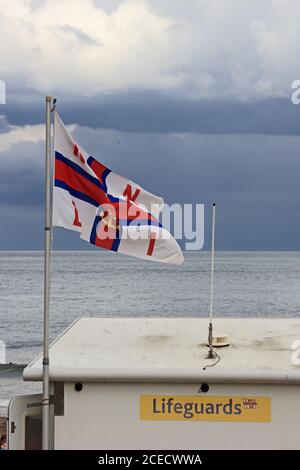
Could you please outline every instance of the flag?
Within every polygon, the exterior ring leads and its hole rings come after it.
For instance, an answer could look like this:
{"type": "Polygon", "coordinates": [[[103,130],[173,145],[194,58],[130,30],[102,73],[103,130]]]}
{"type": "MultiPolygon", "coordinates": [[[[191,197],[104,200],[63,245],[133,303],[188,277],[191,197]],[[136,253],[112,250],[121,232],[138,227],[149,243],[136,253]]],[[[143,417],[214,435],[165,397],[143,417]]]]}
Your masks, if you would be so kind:
{"type": "Polygon", "coordinates": [[[145,259],[180,265],[184,260],[180,247],[172,235],[161,225],[159,217],[164,205],[163,199],[148,192],[135,183],[115,173],[87,153],[73,138],[66,128],[59,115],[55,112],[54,125],[54,143],[55,157],[53,199],[53,225],[79,232],[82,239],[96,246],[117,252],[145,259]]]}

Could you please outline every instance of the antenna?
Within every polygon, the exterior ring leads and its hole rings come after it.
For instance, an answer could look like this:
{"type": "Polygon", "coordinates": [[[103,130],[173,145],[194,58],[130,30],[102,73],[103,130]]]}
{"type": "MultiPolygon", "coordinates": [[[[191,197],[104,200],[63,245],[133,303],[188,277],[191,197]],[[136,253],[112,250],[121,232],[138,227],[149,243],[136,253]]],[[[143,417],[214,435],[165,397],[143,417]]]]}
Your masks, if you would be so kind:
{"type": "Polygon", "coordinates": [[[214,288],[214,271],[215,249],[215,229],[216,209],[216,205],[217,204],[213,203],[212,210],[212,228],[211,251],[211,274],[210,297],[210,309],[209,320],[208,341],[209,351],[205,358],[208,359],[213,359],[217,356],[213,349],[213,327],[212,323],[213,319],[213,310],[214,288]]]}

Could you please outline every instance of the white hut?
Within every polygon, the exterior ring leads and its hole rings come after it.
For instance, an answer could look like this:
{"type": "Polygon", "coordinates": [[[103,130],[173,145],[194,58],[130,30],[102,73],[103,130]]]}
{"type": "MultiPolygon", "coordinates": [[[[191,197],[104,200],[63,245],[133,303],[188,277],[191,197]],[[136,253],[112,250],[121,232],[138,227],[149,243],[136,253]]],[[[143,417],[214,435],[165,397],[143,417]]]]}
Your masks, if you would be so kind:
{"type": "MultiPolygon", "coordinates": [[[[215,339],[221,346],[230,343],[227,347],[214,348],[219,356],[211,360],[206,359],[207,349],[207,320],[192,318],[80,318],[52,343],[50,350],[50,375],[52,399],[51,428],[53,449],[198,449],[299,449],[300,395],[300,369],[295,358],[297,351],[292,351],[292,344],[300,338],[300,321],[296,319],[215,319],[214,332],[224,332],[215,339]]],[[[14,449],[41,447],[41,395],[13,398],[9,412],[9,448],[14,449]]],[[[42,360],[41,355],[24,370],[24,381],[42,381],[42,360]]]]}

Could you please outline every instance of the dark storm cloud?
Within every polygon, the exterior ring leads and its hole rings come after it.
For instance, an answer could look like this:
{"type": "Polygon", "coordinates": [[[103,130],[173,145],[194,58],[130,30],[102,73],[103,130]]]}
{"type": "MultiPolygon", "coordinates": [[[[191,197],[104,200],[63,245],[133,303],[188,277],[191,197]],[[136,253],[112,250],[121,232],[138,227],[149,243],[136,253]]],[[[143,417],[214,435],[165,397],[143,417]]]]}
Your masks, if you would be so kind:
{"type": "MultiPolygon", "coordinates": [[[[66,123],[75,123],[86,127],[112,129],[130,132],[151,132],[160,133],[183,132],[192,132],[204,134],[259,134],[282,135],[300,135],[300,107],[292,104],[289,97],[247,101],[207,99],[196,100],[176,99],[169,95],[145,93],[131,93],[129,94],[105,95],[89,98],[79,97],[62,99],[58,97],[57,107],[66,123]]],[[[15,96],[8,97],[8,103],[3,111],[11,124],[19,125],[40,123],[44,122],[44,97],[24,94],[21,99],[15,96]]]]}
{"type": "MultiPolygon", "coordinates": [[[[87,150],[114,170],[131,178],[149,190],[164,197],[166,203],[204,203],[206,208],[206,248],[209,248],[210,222],[210,208],[212,202],[217,202],[217,249],[245,250],[249,249],[274,250],[298,250],[300,246],[300,223],[299,187],[300,161],[299,154],[300,138],[292,136],[177,134],[173,135],[142,133],[132,133],[110,130],[83,128],[78,127],[75,132],[75,136],[87,150]]],[[[43,205],[43,188],[44,176],[42,163],[44,146],[41,142],[37,144],[17,144],[8,151],[0,154],[2,163],[0,174],[0,208],[1,218],[0,249],[35,249],[42,247],[43,205]],[[18,158],[18,163],[12,168],[4,164],[9,158],[11,163],[18,158]],[[17,236],[18,228],[22,226],[22,236],[17,236]],[[36,161],[30,161],[29,156],[35,156],[36,161]]],[[[55,249],[88,249],[89,245],[79,239],[76,233],[55,229],[55,249]]]]}
{"type": "Polygon", "coordinates": [[[0,153],[0,198],[1,204],[22,207],[24,211],[26,206],[41,206],[43,201],[44,189],[43,161],[44,147],[43,143],[35,144],[26,142],[14,145],[10,150],[0,153]],[[32,155],[36,156],[35,160],[32,159],[32,155]]]}

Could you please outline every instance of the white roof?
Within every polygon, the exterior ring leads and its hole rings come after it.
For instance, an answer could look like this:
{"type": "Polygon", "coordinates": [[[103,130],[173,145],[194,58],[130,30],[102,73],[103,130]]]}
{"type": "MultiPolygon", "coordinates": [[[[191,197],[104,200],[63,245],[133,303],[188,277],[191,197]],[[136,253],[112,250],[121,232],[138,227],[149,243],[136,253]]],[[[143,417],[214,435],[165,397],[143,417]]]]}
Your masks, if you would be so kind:
{"type": "MultiPolygon", "coordinates": [[[[300,368],[292,364],[291,357],[292,353],[291,346],[294,340],[300,340],[300,319],[259,319],[219,318],[214,320],[214,334],[225,333],[229,336],[230,346],[216,349],[220,357],[220,361],[215,366],[202,370],[210,364],[214,364],[215,360],[204,359],[207,352],[208,320],[201,318],[164,318],[107,317],[103,318],[81,318],[74,323],[60,336],[50,346],[50,380],[55,381],[184,381],[206,380],[241,382],[277,382],[300,383],[300,368]]],[[[40,355],[24,371],[24,380],[42,380],[42,359],[40,355]]]]}

